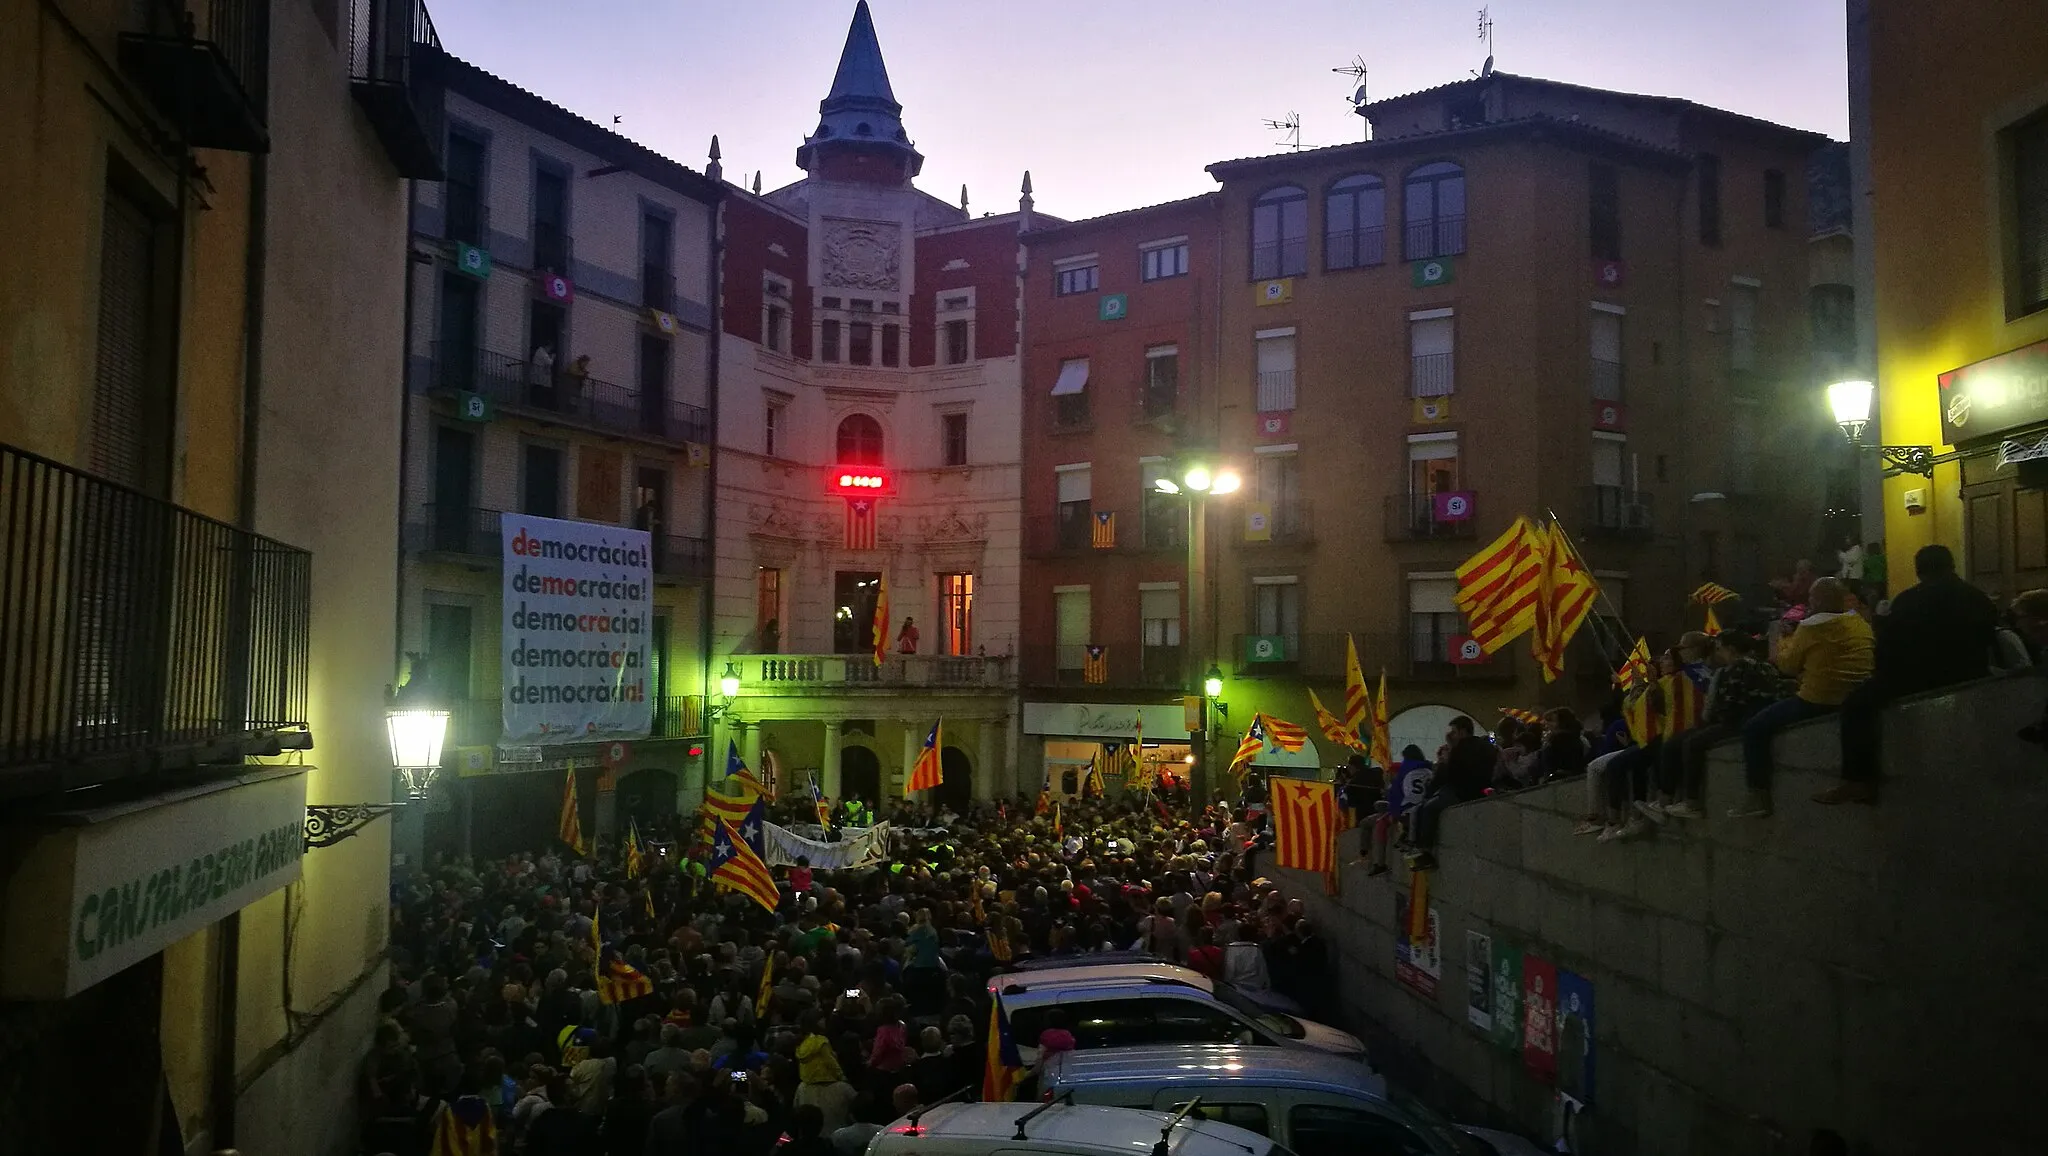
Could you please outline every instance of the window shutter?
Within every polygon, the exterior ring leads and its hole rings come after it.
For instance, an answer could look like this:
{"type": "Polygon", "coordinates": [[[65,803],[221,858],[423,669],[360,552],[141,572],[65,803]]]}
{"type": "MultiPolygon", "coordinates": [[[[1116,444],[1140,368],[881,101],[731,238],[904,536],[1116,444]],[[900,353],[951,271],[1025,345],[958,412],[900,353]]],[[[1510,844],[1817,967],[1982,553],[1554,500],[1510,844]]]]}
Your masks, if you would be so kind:
{"type": "Polygon", "coordinates": [[[2013,142],[2017,235],[2017,294],[2021,308],[2032,309],[2048,304],[2048,117],[2043,117],[2016,131],[2013,142]]]}
{"type": "Polygon", "coordinates": [[[98,475],[131,487],[154,489],[146,475],[148,456],[146,447],[149,340],[153,263],[151,222],[141,208],[109,189],[103,212],[100,298],[91,454],[92,468],[98,475]]]}
{"type": "Polygon", "coordinates": [[[1295,384],[1296,350],[1294,336],[1262,338],[1256,342],[1257,386],[1257,411],[1262,412],[1292,411],[1296,404],[1296,388],[1295,384]]]}
{"type": "Polygon", "coordinates": [[[1593,360],[1609,363],[1619,363],[1621,359],[1621,339],[1622,319],[1619,315],[1596,310],[1592,315],[1591,338],[1591,356],[1593,360]]]}
{"type": "Polygon", "coordinates": [[[1092,470],[1087,468],[1060,471],[1057,475],[1058,495],[1058,503],[1062,505],[1073,502],[1086,502],[1092,499],[1092,470]]]}
{"type": "Polygon", "coordinates": [[[1058,645],[1065,647],[1076,647],[1090,644],[1091,620],[1090,593],[1085,590],[1075,591],[1062,591],[1055,594],[1056,631],[1058,645]]]}
{"type": "Polygon", "coordinates": [[[1415,614],[1450,614],[1458,612],[1454,599],[1457,584],[1454,579],[1424,579],[1418,578],[1409,580],[1409,610],[1415,614]]]}
{"type": "Polygon", "coordinates": [[[1177,619],[1180,614],[1180,595],[1178,589],[1149,589],[1140,591],[1141,607],[1141,618],[1148,620],[1177,619]]]}

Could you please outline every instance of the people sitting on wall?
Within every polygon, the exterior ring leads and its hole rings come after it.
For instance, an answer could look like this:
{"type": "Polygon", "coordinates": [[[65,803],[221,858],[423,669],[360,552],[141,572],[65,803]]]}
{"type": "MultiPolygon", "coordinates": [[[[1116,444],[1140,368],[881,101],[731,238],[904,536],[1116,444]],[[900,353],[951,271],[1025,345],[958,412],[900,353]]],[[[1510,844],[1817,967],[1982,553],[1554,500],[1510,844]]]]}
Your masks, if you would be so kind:
{"type": "Polygon", "coordinates": [[[1447,728],[1445,744],[1434,767],[1429,794],[1417,808],[1413,825],[1414,842],[1421,849],[1413,862],[1415,870],[1431,870],[1437,865],[1433,851],[1443,810],[1456,803],[1477,799],[1485,793],[1498,759],[1491,743],[1480,737],[1473,719],[1461,715],[1452,719],[1447,728]]]}
{"type": "Polygon", "coordinates": [[[1366,857],[1368,876],[1388,872],[1387,847],[1396,829],[1404,829],[1427,793],[1433,769],[1417,744],[1409,744],[1403,748],[1401,761],[1393,771],[1385,798],[1377,804],[1369,835],[1369,851],[1366,857]]]}
{"type": "Polygon", "coordinates": [[[1814,796],[1815,801],[1828,805],[1876,802],[1882,710],[1897,698],[1987,676],[1992,659],[1999,616],[1993,600],[1956,574],[1954,555],[1945,545],[1922,547],[1914,557],[1916,584],[1892,597],[1888,612],[1877,619],[1874,673],[1846,696],[1840,705],[1841,783],[1814,796]]]}
{"type": "Polygon", "coordinates": [[[1610,823],[1597,836],[1602,844],[1641,837],[1651,831],[1650,821],[1636,806],[1647,801],[1650,783],[1668,734],[1686,722],[1681,713],[1673,710],[1674,679],[1685,679],[1689,684],[1702,677],[1697,667],[1705,635],[1687,634],[1690,650],[1673,647],[1657,654],[1656,678],[1641,690],[1637,705],[1640,716],[1638,746],[1617,754],[1606,766],[1603,777],[1606,791],[1605,811],[1610,823]]]}
{"type": "Polygon", "coordinates": [[[1537,782],[1584,773],[1591,754],[1592,745],[1585,735],[1582,724],[1576,713],[1567,708],[1555,708],[1542,715],[1542,738],[1536,778],[1537,782]]]}
{"type": "Polygon", "coordinates": [[[1784,697],[1785,679],[1774,667],[1758,658],[1758,640],[1746,634],[1725,630],[1714,638],[1708,661],[1710,672],[1701,724],[1664,741],[1657,761],[1657,797],[1644,803],[1640,809],[1646,817],[1657,823],[1669,818],[1689,820],[1703,818],[1705,763],[1709,747],[1738,736],[1742,726],[1760,710],[1784,697]]]}
{"type": "Polygon", "coordinates": [[[1741,729],[1746,788],[1744,801],[1728,811],[1730,818],[1760,818],[1772,815],[1772,744],[1777,732],[1792,724],[1838,711],[1851,692],[1871,676],[1874,665],[1874,636],[1865,619],[1847,611],[1847,591],[1838,578],[1821,578],[1811,585],[1808,614],[1788,632],[1782,623],[1774,624],[1770,633],[1775,652],[1773,661],[1782,672],[1798,679],[1797,693],[1759,710],[1741,729]]]}
{"type": "Polygon", "coordinates": [[[1600,835],[1623,824],[1624,818],[1610,805],[1608,778],[1617,762],[1638,749],[1639,744],[1627,721],[1631,711],[1635,711],[1640,723],[1646,725],[1653,721],[1648,686],[1644,685],[1623,693],[1618,700],[1603,709],[1603,716],[1612,716],[1602,733],[1601,749],[1587,762],[1585,782],[1587,808],[1573,831],[1574,835],[1600,835]]]}

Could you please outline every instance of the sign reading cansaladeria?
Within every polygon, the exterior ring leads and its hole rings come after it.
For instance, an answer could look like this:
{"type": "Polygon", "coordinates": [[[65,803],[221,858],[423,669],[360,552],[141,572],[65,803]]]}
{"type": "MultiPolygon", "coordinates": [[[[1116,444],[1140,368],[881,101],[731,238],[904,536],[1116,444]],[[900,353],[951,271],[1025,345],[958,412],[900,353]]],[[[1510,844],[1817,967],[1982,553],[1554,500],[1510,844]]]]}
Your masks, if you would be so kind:
{"type": "Polygon", "coordinates": [[[501,519],[503,542],[503,739],[509,743],[547,744],[643,737],[649,732],[652,623],[651,537],[647,531],[507,513],[501,519]]]}

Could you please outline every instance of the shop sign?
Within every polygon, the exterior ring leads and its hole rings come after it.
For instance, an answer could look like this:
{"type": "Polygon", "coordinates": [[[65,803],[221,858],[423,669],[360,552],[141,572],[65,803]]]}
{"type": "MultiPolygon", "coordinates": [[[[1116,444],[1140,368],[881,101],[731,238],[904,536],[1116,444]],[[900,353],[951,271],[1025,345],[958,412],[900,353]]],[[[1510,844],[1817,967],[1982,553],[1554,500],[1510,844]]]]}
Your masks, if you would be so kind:
{"type": "Polygon", "coordinates": [[[1146,740],[1185,740],[1189,733],[1184,726],[1184,709],[1176,709],[1175,704],[1099,704],[1026,702],[1023,709],[1022,730],[1026,734],[1087,738],[1134,738],[1141,732],[1146,740]]]}
{"type": "Polygon", "coordinates": [[[2023,426],[2048,421],[2048,341],[2043,341],[1943,373],[1937,380],[1944,442],[1953,445],[1967,444],[2023,426]]]}
{"type": "Polygon", "coordinates": [[[66,999],[298,879],[304,848],[306,768],[266,768],[150,799],[62,815],[65,825],[39,833],[9,833],[28,846],[6,886],[4,934],[0,934],[0,998],[66,999]]]}

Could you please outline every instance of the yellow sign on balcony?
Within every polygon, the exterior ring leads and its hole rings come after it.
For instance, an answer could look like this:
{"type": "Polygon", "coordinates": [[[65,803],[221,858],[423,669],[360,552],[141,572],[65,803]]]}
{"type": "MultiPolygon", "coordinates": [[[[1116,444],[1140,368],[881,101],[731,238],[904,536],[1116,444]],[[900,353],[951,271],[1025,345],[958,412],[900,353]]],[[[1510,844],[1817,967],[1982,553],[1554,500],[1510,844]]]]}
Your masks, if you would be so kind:
{"type": "Polygon", "coordinates": [[[1292,278],[1280,278],[1258,282],[1255,287],[1255,301],[1258,306],[1268,306],[1286,303],[1292,301],[1292,278]]]}

